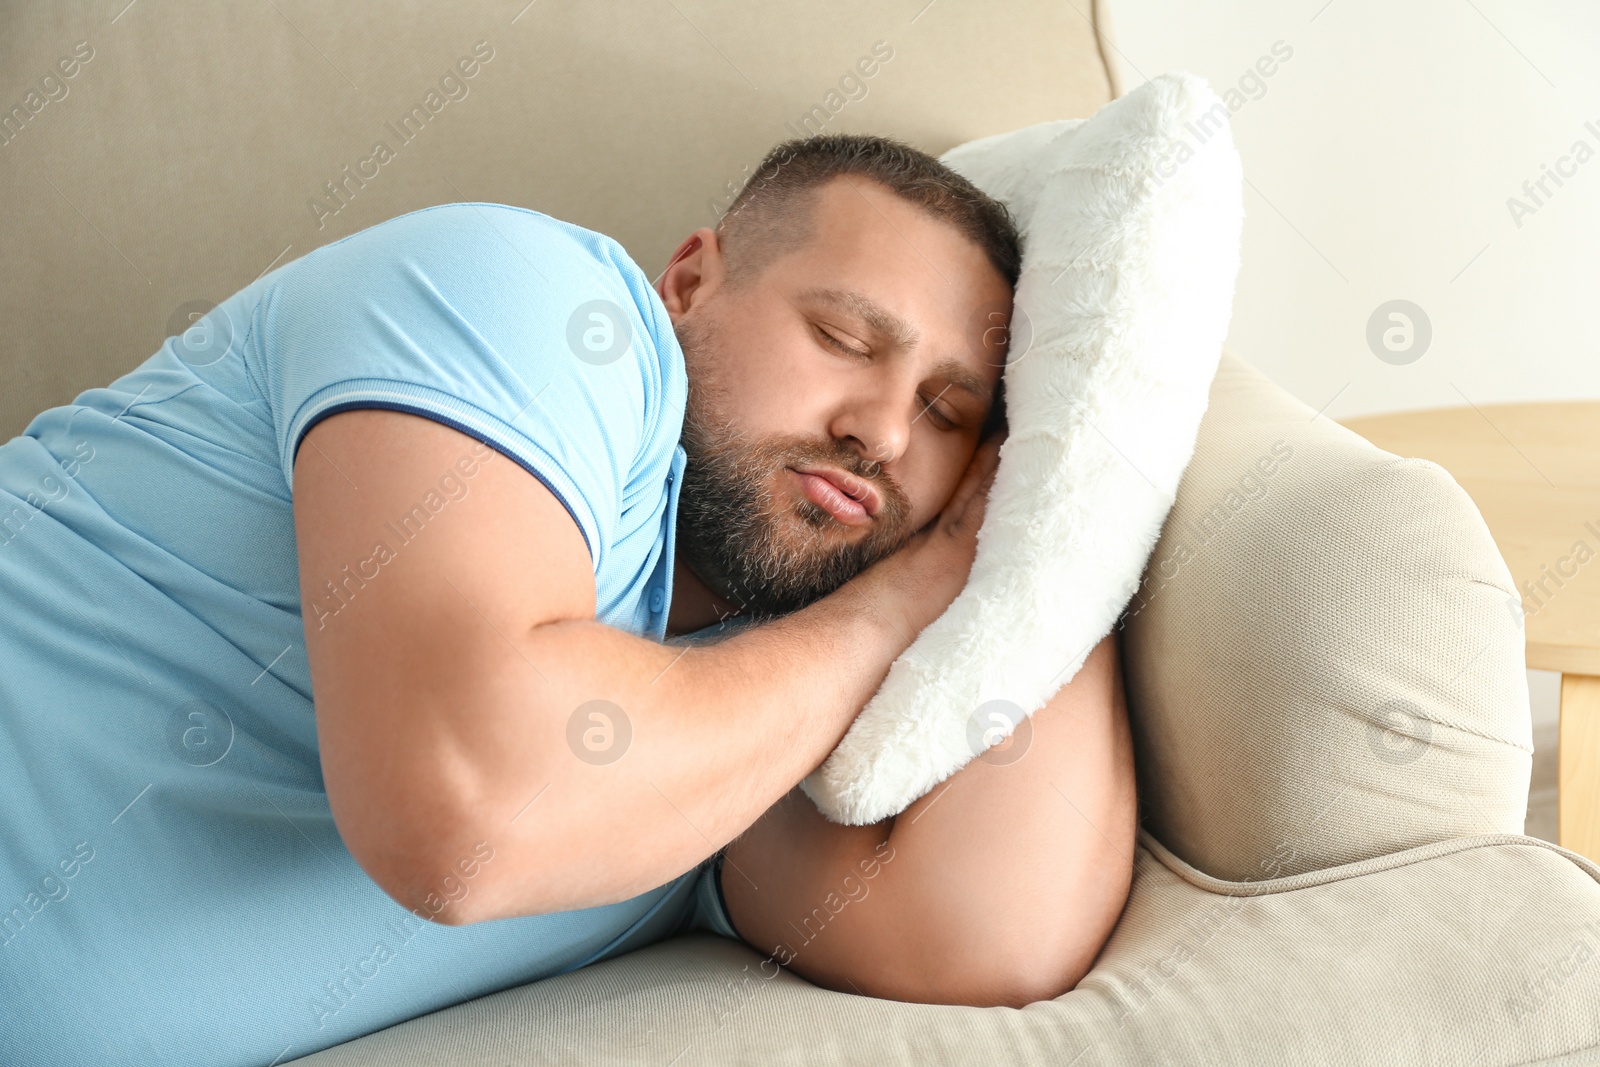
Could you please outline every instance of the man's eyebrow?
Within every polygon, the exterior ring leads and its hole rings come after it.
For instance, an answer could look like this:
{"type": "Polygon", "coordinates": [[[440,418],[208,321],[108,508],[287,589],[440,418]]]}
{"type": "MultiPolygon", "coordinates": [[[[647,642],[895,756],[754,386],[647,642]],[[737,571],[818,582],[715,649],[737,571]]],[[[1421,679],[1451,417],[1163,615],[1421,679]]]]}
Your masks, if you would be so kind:
{"type": "MultiPolygon", "coordinates": [[[[911,347],[920,338],[918,332],[901,318],[860,292],[828,287],[814,287],[801,291],[801,298],[832,306],[857,316],[874,330],[890,338],[898,347],[911,347]]],[[[992,401],[993,391],[985,379],[955,357],[948,357],[935,366],[933,375],[948,382],[950,387],[961,391],[984,403],[992,401]]]]}
{"type": "Polygon", "coordinates": [[[899,347],[912,347],[920,335],[905,321],[860,292],[827,287],[813,287],[800,292],[801,298],[829,305],[855,315],[876,331],[890,338],[899,347]]]}
{"type": "Polygon", "coordinates": [[[954,358],[947,358],[934,367],[934,375],[944,379],[952,387],[967,393],[980,401],[987,402],[992,399],[992,390],[986,381],[964,364],[954,358]]]}

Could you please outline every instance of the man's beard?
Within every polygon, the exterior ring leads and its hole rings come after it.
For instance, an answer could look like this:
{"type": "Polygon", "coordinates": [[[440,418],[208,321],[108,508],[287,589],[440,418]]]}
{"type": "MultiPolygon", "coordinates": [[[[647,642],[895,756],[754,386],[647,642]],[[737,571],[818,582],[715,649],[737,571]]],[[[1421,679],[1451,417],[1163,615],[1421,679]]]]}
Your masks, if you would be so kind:
{"type": "Polygon", "coordinates": [[[907,541],[910,503],[900,486],[844,442],[777,435],[757,439],[737,431],[728,418],[728,400],[716,374],[727,354],[717,346],[715,327],[685,319],[676,326],[690,381],[682,438],[687,459],[676,517],[676,552],[714,593],[739,607],[739,613],[761,617],[792,612],[829,593],[907,541]],[[774,482],[787,479],[783,468],[836,466],[872,483],[879,490],[881,507],[862,535],[804,496],[791,504],[774,482]]]}

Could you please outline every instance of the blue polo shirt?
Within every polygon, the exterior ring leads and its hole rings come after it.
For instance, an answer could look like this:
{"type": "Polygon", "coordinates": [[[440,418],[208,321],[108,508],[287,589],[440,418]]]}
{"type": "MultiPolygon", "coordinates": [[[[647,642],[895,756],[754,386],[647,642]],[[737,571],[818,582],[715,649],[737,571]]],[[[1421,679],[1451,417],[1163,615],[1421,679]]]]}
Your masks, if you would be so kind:
{"type": "MultiPolygon", "coordinates": [[[[667,313],[647,278],[614,240],[534,211],[489,204],[453,204],[406,214],[309,253],[244,287],[119,380],[38,415],[0,454],[0,1063],[257,1066],[286,1061],[460,1001],[577,968],[694,926],[727,932],[725,916],[707,917],[709,862],[642,896],[604,907],[450,928],[424,921],[386,896],[345,850],[330,813],[318,756],[291,507],[294,457],[306,432],[323,416],[364,406],[412,412],[458,429],[518,465],[550,487],[577,523],[592,558],[599,621],[661,640],[671,596],[674,519],[685,454],[678,444],[687,388],[682,356],[667,313]]],[[[423,523],[471,487],[466,462],[412,518],[423,523]]],[[[463,857],[474,874],[493,856],[463,857]]]]}

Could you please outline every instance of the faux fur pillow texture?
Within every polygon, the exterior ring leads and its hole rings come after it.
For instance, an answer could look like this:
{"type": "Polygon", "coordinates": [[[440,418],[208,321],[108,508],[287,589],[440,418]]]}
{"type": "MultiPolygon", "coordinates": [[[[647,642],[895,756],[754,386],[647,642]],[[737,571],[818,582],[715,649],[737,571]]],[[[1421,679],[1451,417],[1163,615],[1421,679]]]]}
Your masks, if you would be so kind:
{"type": "Polygon", "coordinates": [[[1025,237],[1022,272],[1016,289],[1005,378],[1009,425],[966,586],[944,613],[915,638],[830,757],[800,785],[827,818],[862,826],[898,813],[970,761],[1000,743],[1073,677],[1090,651],[1108,633],[1136,590],[1191,455],[1227,330],[1239,261],[1243,178],[1225,106],[1201,77],[1177,71],[1159,76],[1083,119],[1051,121],[968,142],[945,153],[942,161],[1009,206],[1025,237]]]}

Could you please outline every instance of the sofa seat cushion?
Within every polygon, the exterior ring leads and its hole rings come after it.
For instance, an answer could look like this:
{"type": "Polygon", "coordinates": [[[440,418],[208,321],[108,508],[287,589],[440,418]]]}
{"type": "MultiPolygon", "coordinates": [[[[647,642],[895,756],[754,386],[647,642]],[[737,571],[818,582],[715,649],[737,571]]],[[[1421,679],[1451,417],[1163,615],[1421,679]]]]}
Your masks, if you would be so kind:
{"type": "Polygon", "coordinates": [[[890,1065],[1048,1063],[1090,1067],[1176,1063],[1444,1064],[1483,1067],[1580,1063],[1575,1054],[1600,1044],[1600,866],[1539,839],[1507,834],[1467,836],[1312,873],[1283,874],[1298,844],[1318,831],[1310,825],[1264,863],[1256,880],[1225,882],[1195,870],[1141,830],[1130,902],[1094,968],[1072,993],[1020,1009],[907,1004],[826,991],[780,970],[743,944],[702,932],[678,937],[582,970],[459,1005],[295,1062],[308,1066],[471,1067],[568,1063],[653,1065],[869,1063],[890,1065]]]}

